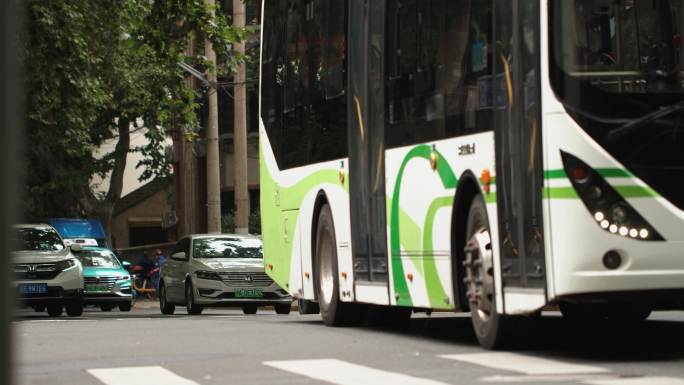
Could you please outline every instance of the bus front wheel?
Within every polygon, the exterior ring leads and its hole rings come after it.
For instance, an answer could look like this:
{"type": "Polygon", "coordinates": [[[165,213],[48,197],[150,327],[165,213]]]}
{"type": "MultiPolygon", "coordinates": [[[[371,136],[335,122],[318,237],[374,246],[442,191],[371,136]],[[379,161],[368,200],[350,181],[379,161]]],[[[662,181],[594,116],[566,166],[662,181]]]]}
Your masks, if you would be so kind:
{"type": "Polygon", "coordinates": [[[493,267],[493,254],[491,236],[487,215],[486,207],[482,197],[476,196],[469,210],[466,231],[465,259],[463,263],[465,275],[464,281],[471,314],[471,318],[476,336],[481,346],[488,349],[494,349],[501,348],[505,341],[508,320],[505,315],[497,312],[496,304],[495,281],[493,267]]]}
{"type": "Polygon", "coordinates": [[[335,230],[331,210],[328,204],[324,204],[320,212],[316,232],[315,260],[316,264],[316,287],[320,312],[322,318],[326,326],[342,326],[362,323],[363,318],[363,310],[361,305],[341,302],[339,298],[339,279],[335,230]]]}

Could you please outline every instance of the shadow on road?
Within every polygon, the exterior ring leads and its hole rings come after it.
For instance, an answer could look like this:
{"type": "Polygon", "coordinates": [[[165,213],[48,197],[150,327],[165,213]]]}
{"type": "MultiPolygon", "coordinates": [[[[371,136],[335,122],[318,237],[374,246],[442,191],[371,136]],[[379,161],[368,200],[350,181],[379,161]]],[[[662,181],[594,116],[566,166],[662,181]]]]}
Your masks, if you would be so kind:
{"type": "MultiPolygon", "coordinates": [[[[668,361],[684,359],[684,322],[653,320],[632,323],[598,322],[580,324],[568,321],[559,316],[545,316],[530,321],[515,337],[515,341],[508,350],[553,356],[557,358],[571,358],[584,361],[589,360],[596,362],[623,362],[668,361]]],[[[382,333],[389,333],[399,338],[413,338],[428,339],[436,342],[477,347],[478,343],[473,331],[470,319],[468,315],[428,317],[414,315],[407,325],[372,326],[364,325],[361,329],[382,333]]],[[[321,320],[296,320],[297,323],[317,324],[323,327],[321,320]]]]}

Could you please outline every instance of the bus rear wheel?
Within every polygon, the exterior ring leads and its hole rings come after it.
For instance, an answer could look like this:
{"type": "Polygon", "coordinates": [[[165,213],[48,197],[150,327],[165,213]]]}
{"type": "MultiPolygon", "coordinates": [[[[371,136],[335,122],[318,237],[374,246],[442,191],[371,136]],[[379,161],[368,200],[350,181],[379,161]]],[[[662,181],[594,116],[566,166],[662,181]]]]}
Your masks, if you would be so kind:
{"type": "Polygon", "coordinates": [[[492,244],[485,203],[480,196],[474,198],[469,211],[466,229],[465,259],[463,263],[465,275],[464,281],[471,314],[471,318],[476,336],[481,346],[488,349],[503,348],[507,335],[507,324],[511,322],[506,316],[497,312],[496,304],[495,283],[493,268],[493,259],[492,244]]]}
{"type": "Polygon", "coordinates": [[[342,326],[363,323],[363,305],[342,302],[339,298],[339,279],[335,230],[331,210],[328,204],[324,204],[320,212],[316,232],[315,262],[316,266],[316,287],[320,312],[323,321],[326,326],[342,326]]]}

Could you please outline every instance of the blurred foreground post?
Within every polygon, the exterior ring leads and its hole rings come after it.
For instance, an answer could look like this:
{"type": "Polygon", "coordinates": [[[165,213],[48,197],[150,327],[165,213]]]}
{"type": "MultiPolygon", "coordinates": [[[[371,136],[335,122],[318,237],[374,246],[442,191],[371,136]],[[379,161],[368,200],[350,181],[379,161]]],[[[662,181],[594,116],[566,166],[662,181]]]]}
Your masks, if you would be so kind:
{"type": "Polygon", "coordinates": [[[17,48],[22,45],[12,41],[18,37],[19,1],[0,1],[0,24],[3,28],[0,32],[0,76],[2,80],[0,84],[0,124],[2,136],[0,143],[0,181],[3,187],[0,191],[0,256],[0,274],[5,277],[0,279],[0,337],[0,384],[11,384],[13,375],[11,362],[12,340],[10,325],[14,307],[13,294],[10,285],[12,281],[10,277],[10,259],[3,256],[8,256],[10,251],[9,228],[16,218],[17,194],[19,183],[16,172],[20,168],[17,161],[22,153],[19,148],[20,120],[22,108],[20,104],[23,99],[19,82],[20,77],[17,48]]]}

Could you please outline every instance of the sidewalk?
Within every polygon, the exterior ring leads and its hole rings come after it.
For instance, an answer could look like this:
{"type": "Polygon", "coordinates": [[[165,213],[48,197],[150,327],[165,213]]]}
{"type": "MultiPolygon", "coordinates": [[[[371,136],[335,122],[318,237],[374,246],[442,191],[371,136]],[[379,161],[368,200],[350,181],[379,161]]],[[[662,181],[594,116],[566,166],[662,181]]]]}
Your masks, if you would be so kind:
{"type": "Polygon", "coordinates": [[[151,300],[146,298],[144,299],[138,299],[133,306],[133,309],[150,309],[159,308],[159,302],[156,300],[151,300]]]}

